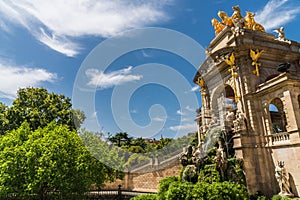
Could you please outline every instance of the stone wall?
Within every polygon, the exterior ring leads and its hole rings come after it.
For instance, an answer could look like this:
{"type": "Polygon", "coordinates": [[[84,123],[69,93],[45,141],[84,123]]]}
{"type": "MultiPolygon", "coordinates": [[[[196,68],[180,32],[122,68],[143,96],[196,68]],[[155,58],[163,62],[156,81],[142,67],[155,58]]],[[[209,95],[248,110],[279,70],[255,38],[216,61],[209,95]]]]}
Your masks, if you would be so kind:
{"type": "Polygon", "coordinates": [[[106,182],[103,188],[104,189],[117,189],[119,184],[120,186],[121,184],[122,189],[127,190],[137,191],[148,192],[157,192],[159,183],[160,180],[166,177],[173,176],[178,176],[180,171],[182,167],[178,160],[177,162],[173,163],[167,167],[165,168],[155,170],[144,173],[130,173],[130,172],[126,174],[123,180],[119,180],[119,179],[112,183],[106,182]]]}
{"type": "Polygon", "coordinates": [[[299,192],[300,190],[300,153],[299,155],[300,150],[300,146],[287,146],[283,147],[277,148],[272,147],[272,156],[274,161],[274,165],[276,166],[278,161],[284,161],[285,165],[285,167],[289,175],[289,181],[291,188],[292,192],[295,196],[299,196],[298,190],[299,192]]]}

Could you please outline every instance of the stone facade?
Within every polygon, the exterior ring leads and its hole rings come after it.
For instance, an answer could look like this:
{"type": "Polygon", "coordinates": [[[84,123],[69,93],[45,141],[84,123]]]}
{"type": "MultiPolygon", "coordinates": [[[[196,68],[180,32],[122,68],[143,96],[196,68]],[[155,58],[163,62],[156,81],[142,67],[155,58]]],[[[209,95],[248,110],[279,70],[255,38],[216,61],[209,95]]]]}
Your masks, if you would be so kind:
{"type": "Polygon", "coordinates": [[[243,30],[241,34],[236,34],[231,28],[225,27],[211,42],[207,52],[207,56],[194,78],[194,82],[199,84],[201,79],[202,109],[197,118],[199,127],[199,138],[214,126],[227,131],[233,133],[235,156],[244,160],[244,167],[248,190],[251,194],[260,191],[269,197],[280,192],[275,175],[275,168],[278,161],[283,161],[287,170],[292,193],[296,196],[300,195],[300,146],[300,63],[299,43],[286,40],[279,41],[274,35],[263,32],[248,30],[243,30]]]}

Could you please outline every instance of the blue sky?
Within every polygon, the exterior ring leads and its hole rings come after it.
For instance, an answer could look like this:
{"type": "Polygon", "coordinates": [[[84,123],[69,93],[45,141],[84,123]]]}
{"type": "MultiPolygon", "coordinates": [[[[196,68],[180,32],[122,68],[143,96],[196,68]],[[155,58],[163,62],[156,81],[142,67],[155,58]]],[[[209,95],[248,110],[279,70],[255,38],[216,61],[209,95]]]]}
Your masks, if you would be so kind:
{"type": "MultiPolygon", "coordinates": [[[[204,50],[215,36],[211,21],[213,17],[217,18],[217,11],[223,10],[232,15],[232,6],[239,5],[243,14],[247,11],[256,13],[256,21],[262,24],[270,34],[274,29],[284,25],[287,39],[300,41],[299,29],[300,19],[300,2],[296,0],[257,0],[251,1],[223,0],[113,0],[69,0],[65,1],[57,0],[50,1],[46,0],[2,0],[0,4],[0,97],[2,102],[9,105],[16,96],[17,89],[25,86],[44,87],[51,91],[73,98],[75,91],[79,88],[74,87],[78,76],[86,79],[85,88],[90,88],[92,99],[76,101],[84,105],[77,108],[82,108],[86,105],[92,105],[94,110],[86,111],[87,119],[85,125],[88,129],[114,133],[124,131],[136,136],[149,137],[174,137],[197,129],[194,121],[195,111],[200,104],[200,94],[197,87],[191,82],[196,71],[195,67],[185,59],[171,52],[154,48],[135,49],[116,58],[103,71],[103,66],[91,66],[83,72],[83,64],[96,46],[112,38],[127,38],[129,33],[133,38],[136,29],[151,27],[166,28],[181,33],[197,42],[204,49],[199,54],[199,58],[203,58],[204,50]],[[131,91],[126,91],[129,87],[136,88],[131,91]],[[193,99],[188,102],[182,99],[193,99]],[[170,81],[162,85],[162,81],[170,81]]],[[[99,60],[104,59],[104,53],[97,56],[99,60]]],[[[162,38],[157,34],[157,39],[158,43],[162,38]]],[[[121,48],[116,44],[116,51],[121,48]]]]}

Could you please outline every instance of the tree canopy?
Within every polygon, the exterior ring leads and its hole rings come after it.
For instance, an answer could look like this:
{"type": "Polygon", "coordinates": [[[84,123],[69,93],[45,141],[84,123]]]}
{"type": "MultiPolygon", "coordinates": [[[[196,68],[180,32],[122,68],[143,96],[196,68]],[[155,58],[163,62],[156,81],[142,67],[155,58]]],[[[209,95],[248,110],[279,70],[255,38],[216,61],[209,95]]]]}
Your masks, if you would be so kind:
{"type": "Polygon", "coordinates": [[[84,113],[78,110],[72,109],[71,99],[63,95],[59,95],[54,93],[50,93],[44,88],[23,88],[18,90],[17,97],[13,102],[11,107],[7,107],[0,103],[0,133],[4,135],[5,131],[12,130],[18,128],[24,121],[28,122],[32,130],[36,130],[38,128],[47,126],[50,122],[54,121],[58,124],[68,125],[71,130],[75,129],[80,126],[83,122],[85,118],[84,113]]]}
{"type": "Polygon", "coordinates": [[[118,174],[115,170],[106,166],[92,156],[83,144],[76,131],[71,131],[67,125],[57,125],[54,121],[45,127],[32,131],[28,123],[24,122],[18,129],[11,131],[0,137],[0,195],[7,194],[20,194],[24,195],[31,194],[38,194],[41,198],[47,192],[54,192],[58,191],[62,194],[66,195],[75,192],[83,192],[89,189],[92,184],[102,185],[105,180],[113,180],[118,174]]]}

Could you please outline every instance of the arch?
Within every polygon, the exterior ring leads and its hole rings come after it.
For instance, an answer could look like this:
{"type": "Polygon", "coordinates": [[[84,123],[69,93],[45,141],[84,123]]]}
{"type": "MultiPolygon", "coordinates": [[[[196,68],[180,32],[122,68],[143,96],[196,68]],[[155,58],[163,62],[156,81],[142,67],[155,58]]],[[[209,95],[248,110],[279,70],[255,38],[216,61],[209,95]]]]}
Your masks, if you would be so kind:
{"type": "Polygon", "coordinates": [[[270,102],[269,107],[269,112],[271,120],[272,127],[273,133],[286,132],[286,127],[287,123],[286,116],[284,112],[284,108],[282,100],[279,98],[275,98],[270,102]]]}
{"type": "MultiPolygon", "coordinates": [[[[226,118],[228,113],[231,113],[231,115],[235,116],[235,114],[237,107],[235,100],[234,90],[233,89],[230,85],[226,84],[223,84],[213,90],[211,97],[211,117],[213,121],[218,121],[218,124],[225,127],[228,123],[226,122],[226,118]]],[[[234,125],[229,125],[230,128],[234,125]]],[[[230,122],[233,123],[233,121],[230,122]]]]}
{"type": "Polygon", "coordinates": [[[237,107],[235,100],[235,94],[233,88],[229,85],[225,85],[225,102],[226,110],[235,110],[237,107]]]}
{"type": "Polygon", "coordinates": [[[220,102],[224,107],[223,110],[228,109],[235,110],[237,106],[234,100],[235,100],[235,96],[233,88],[229,85],[227,84],[223,84],[225,85],[221,85],[215,89],[214,90],[212,93],[211,98],[211,105],[210,105],[213,112],[215,111],[213,110],[219,110],[221,105],[220,106],[220,102]]]}

